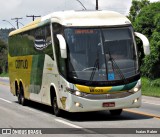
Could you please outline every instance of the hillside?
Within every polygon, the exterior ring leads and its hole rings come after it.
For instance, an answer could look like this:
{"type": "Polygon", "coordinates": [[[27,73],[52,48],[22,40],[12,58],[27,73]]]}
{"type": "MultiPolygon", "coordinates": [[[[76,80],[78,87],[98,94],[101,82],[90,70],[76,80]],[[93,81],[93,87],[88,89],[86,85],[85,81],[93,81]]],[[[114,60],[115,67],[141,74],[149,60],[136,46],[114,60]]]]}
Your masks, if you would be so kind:
{"type": "Polygon", "coordinates": [[[8,43],[8,34],[14,29],[10,28],[12,29],[2,29],[1,27],[0,32],[0,39],[4,41],[6,43],[8,43]]]}

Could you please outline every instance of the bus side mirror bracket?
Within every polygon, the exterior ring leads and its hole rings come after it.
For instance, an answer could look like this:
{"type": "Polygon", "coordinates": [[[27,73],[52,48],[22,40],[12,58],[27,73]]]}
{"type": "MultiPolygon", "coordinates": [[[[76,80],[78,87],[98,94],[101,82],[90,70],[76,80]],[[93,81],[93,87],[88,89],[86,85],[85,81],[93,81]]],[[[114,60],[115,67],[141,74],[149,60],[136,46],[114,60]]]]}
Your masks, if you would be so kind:
{"type": "Polygon", "coordinates": [[[135,31],[135,36],[136,36],[142,40],[143,44],[144,53],[145,55],[149,55],[150,53],[150,45],[148,40],[147,37],[140,33],[136,32],[135,31]]]}
{"type": "Polygon", "coordinates": [[[57,33],[57,37],[59,41],[60,48],[61,58],[62,58],[66,59],[67,57],[67,47],[66,49],[67,45],[66,47],[66,42],[63,36],[64,35],[58,34],[57,33]]]}

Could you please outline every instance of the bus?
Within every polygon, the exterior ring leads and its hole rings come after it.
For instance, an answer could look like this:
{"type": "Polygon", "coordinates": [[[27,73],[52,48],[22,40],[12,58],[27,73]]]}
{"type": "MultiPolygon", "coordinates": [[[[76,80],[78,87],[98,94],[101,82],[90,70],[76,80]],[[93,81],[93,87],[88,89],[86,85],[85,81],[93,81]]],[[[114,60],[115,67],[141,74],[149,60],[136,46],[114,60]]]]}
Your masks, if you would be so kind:
{"type": "Polygon", "coordinates": [[[147,38],[142,34],[134,31],[130,21],[125,16],[113,11],[61,11],[59,12],[55,12],[40,18],[21,28],[13,31],[9,35],[9,47],[8,60],[10,84],[11,93],[17,97],[20,104],[25,105],[29,99],[30,100],[51,106],[55,115],[58,116],[64,111],[73,112],[79,112],[98,111],[109,110],[112,115],[120,115],[124,108],[133,108],[140,107],[141,103],[141,86],[140,71],[138,57],[138,53],[135,39],[135,35],[143,41],[144,52],[147,56],[150,53],[149,42],[147,38]]]}

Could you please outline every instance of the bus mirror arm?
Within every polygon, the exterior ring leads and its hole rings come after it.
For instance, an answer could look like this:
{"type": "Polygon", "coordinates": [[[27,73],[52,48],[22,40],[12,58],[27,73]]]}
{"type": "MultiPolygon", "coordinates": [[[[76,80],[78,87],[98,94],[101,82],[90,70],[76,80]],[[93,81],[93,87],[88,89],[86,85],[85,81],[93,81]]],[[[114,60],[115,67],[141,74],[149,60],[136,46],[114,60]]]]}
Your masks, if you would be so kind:
{"type": "Polygon", "coordinates": [[[64,38],[61,34],[57,34],[57,37],[59,41],[60,48],[61,58],[62,58],[66,59],[67,57],[67,53],[66,42],[64,38]]]}
{"type": "Polygon", "coordinates": [[[150,45],[148,40],[147,37],[140,33],[136,32],[135,31],[135,36],[136,36],[142,40],[143,44],[144,53],[145,55],[149,55],[150,53],[150,45]]]}

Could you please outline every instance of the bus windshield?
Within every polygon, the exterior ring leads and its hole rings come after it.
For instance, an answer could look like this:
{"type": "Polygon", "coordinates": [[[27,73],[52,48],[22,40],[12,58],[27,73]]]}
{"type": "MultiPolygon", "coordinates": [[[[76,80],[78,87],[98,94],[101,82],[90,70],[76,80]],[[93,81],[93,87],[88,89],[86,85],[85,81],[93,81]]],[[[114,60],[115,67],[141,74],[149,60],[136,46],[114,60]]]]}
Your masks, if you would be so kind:
{"type": "Polygon", "coordinates": [[[99,28],[95,29],[91,28],[65,28],[64,31],[66,42],[68,47],[67,52],[68,50],[68,63],[67,61],[68,67],[68,77],[72,79],[76,79],[88,81],[109,81],[126,79],[130,77],[134,76],[139,73],[137,53],[136,46],[133,37],[133,31],[131,27],[123,27],[121,28],[99,28]]]}

